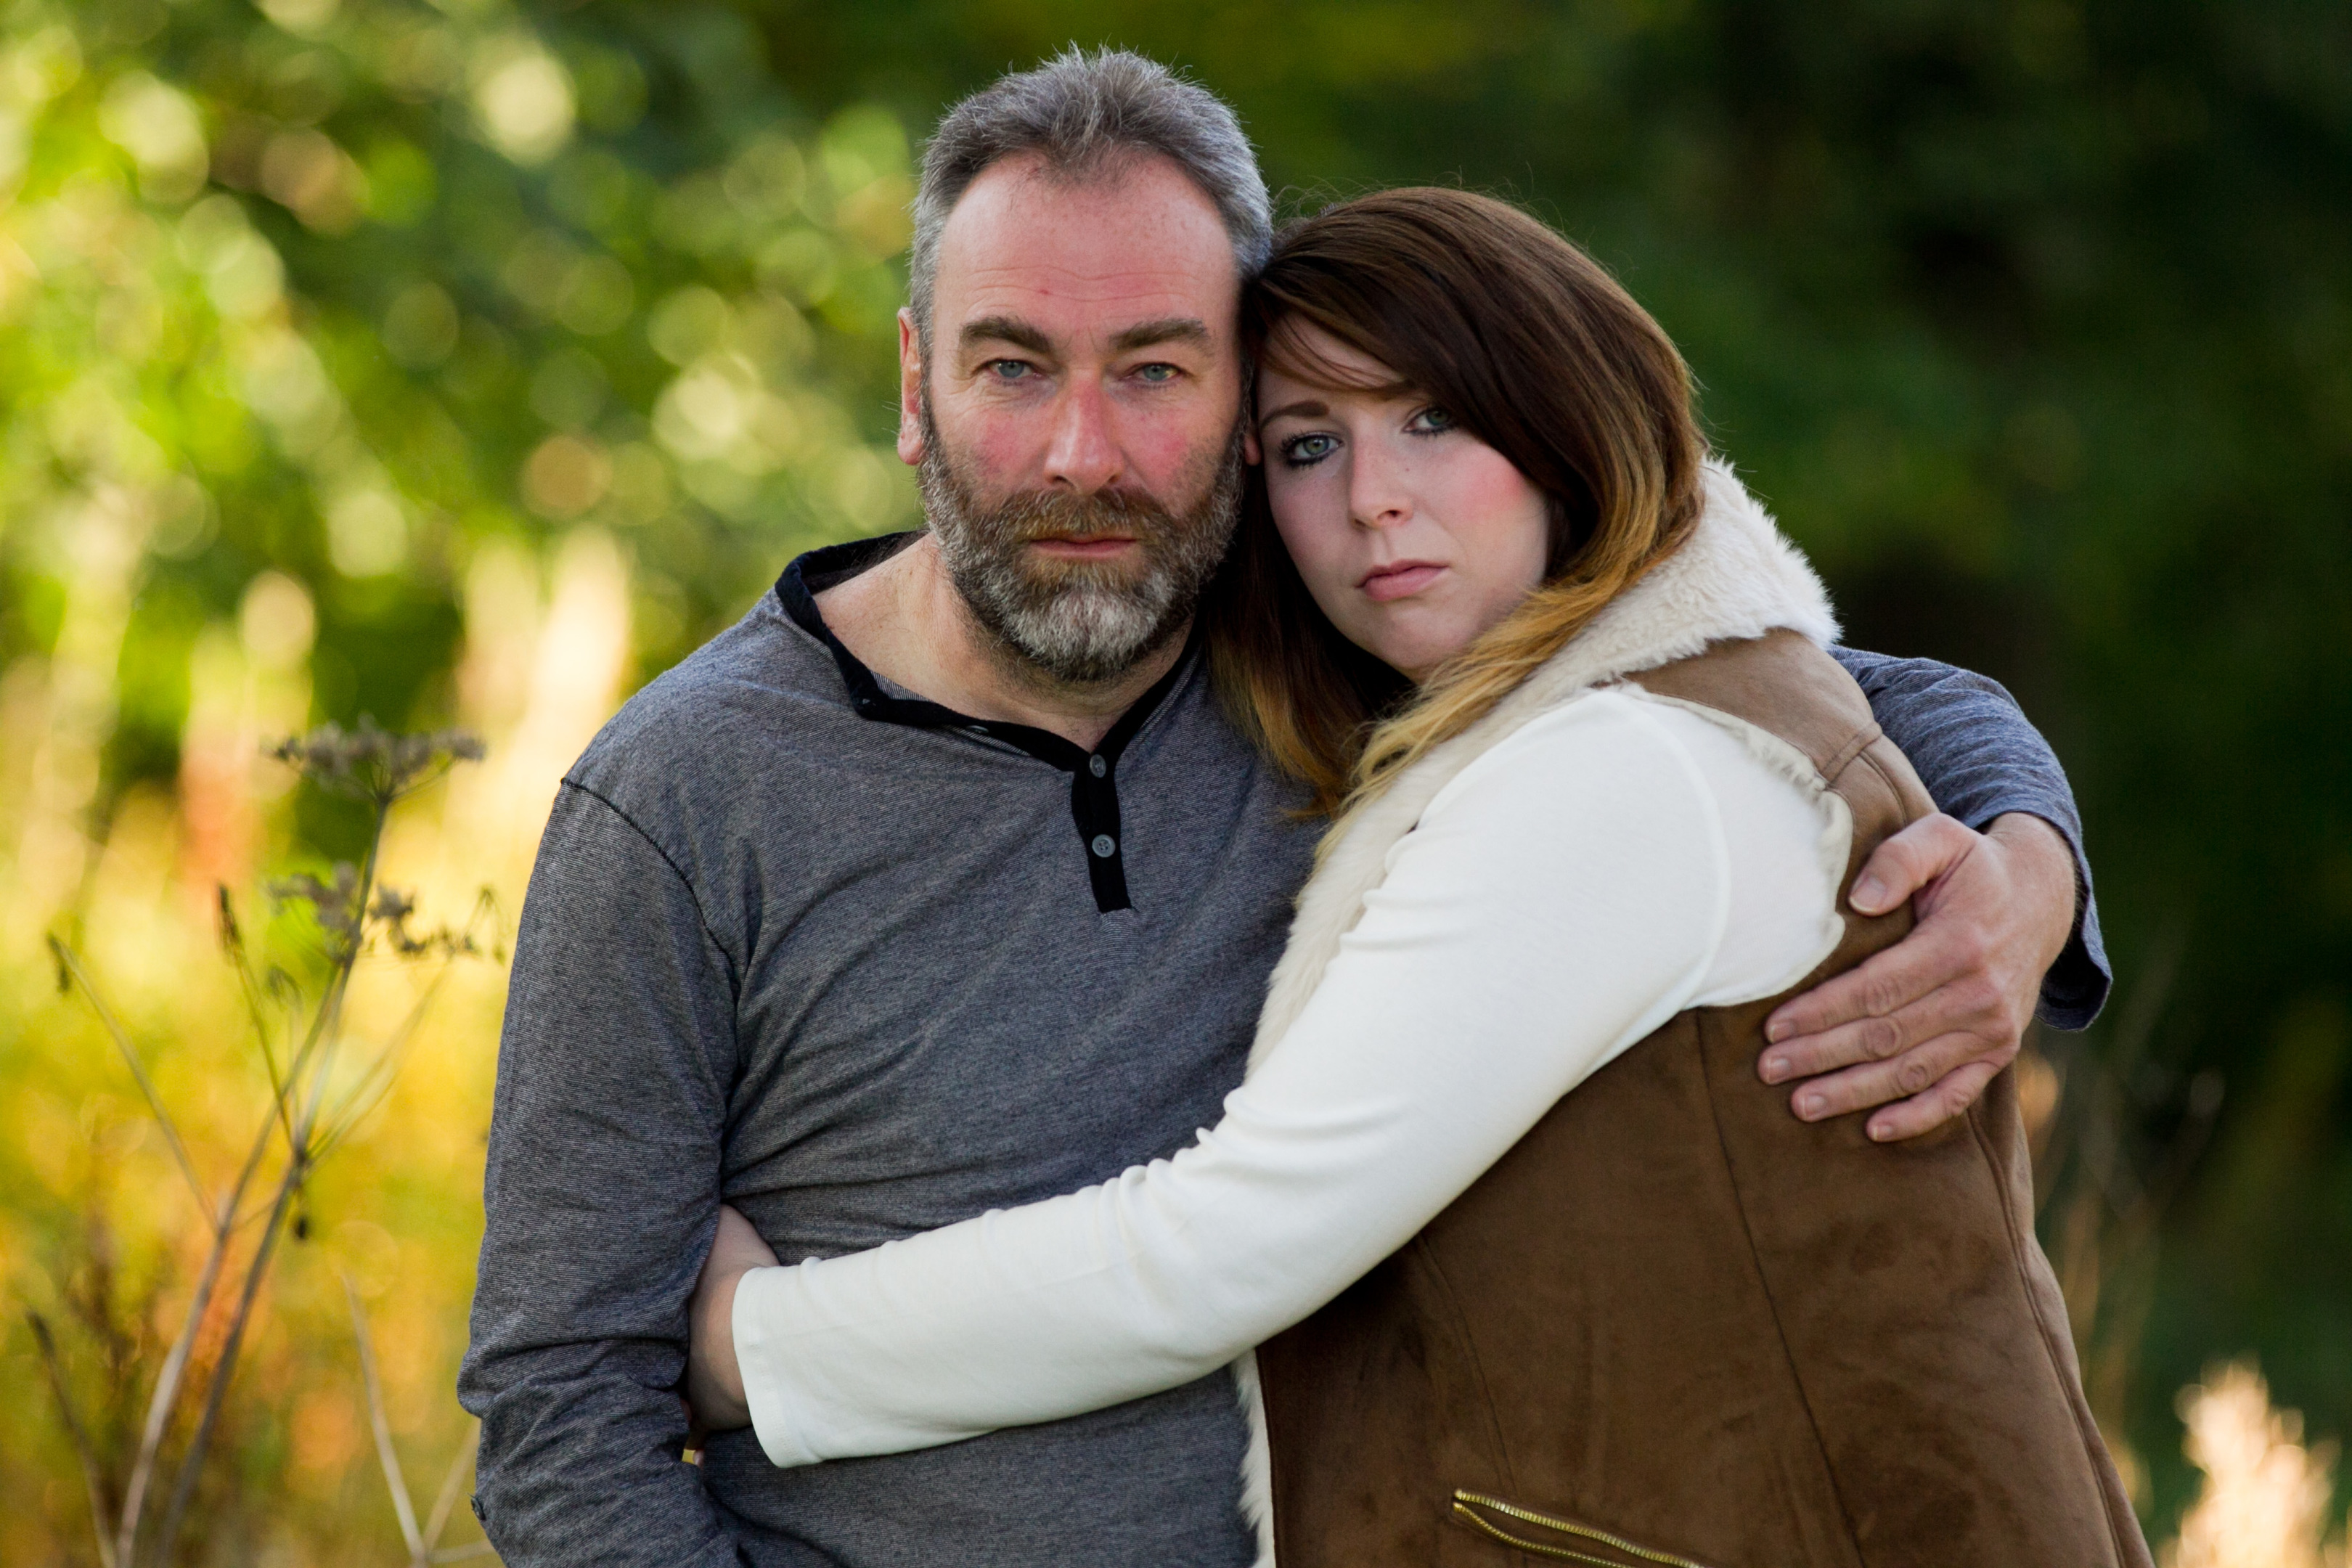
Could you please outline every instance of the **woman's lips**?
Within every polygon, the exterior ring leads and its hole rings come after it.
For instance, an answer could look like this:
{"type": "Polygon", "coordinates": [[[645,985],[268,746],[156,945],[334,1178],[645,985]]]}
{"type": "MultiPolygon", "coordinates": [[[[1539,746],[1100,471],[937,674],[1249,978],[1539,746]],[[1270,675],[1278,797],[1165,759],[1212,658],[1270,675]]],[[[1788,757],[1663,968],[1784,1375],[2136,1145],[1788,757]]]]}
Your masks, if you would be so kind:
{"type": "Polygon", "coordinates": [[[1442,565],[1424,562],[1403,562],[1374,569],[1359,584],[1367,596],[1375,602],[1384,603],[1408,596],[1423,589],[1446,569],[1442,565]]]}

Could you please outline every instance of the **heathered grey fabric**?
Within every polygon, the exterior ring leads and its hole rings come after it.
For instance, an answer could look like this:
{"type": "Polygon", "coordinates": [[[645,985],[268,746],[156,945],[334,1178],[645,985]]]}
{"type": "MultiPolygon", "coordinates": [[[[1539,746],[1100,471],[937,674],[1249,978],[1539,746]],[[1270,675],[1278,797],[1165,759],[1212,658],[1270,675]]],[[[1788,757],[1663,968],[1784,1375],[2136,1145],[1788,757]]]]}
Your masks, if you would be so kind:
{"type": "MultiPolygon", "coordinates": [[[[915,1453],[779,1472],[746,1430],[718,1438],[700,1469],[677,1463],[687,1302],[722,1197],[743,1209],[786,1259],[842,1252],[1095,1182],[1187,1144],[1240,1077],[1254,1021],[1314,838],[1285,816],[1295,799],[1224,724],[1196,667],[1133,739],[1117,770],[1132,910],[1097,913],[1071,816],[1068,776],[1011,746],[951,729],[921,730],[857,718],[830,656],[771,593],[738,625],[633,698],[572,770],[551,815],[517,942],[486,1179],[488,1226],[460,1394],[483,1422],[478,1508],[510,1568],[583,1564],[841,1564],[847,1568],[1241,1568],[1253,1552],[1234,1504],[1244,1426],[1223,1375],[1096,1415],[915,1453]]],[[[1899,743],[1961,700],[1979,708],[1955,754],[1985,776],[2056,782],[2026,808],[2071,823],[2063,774],[2015,710],[1904,664],[1879,668],[1882,721],[1899,743]]]]}
{"type": "Polygon", "coordinates": [[[2074,1031],[2088,1027],[2105,1004],[2112,981],[2100,929],[2080,815],[2063,766],[2004,688],[1987,677],[1931,660],[1904,658],[1840,647],[1831,651],[1864,690],[1882,726],[1911,761],[1942,811],[1979,830],[2007,812],[2026,812],[2046,820],[2064,837],[2076,862],[2079,895],[2075,931],[2065,951],[2044,977],[2039,1015],[2052,1027],[2074,1031]]]}

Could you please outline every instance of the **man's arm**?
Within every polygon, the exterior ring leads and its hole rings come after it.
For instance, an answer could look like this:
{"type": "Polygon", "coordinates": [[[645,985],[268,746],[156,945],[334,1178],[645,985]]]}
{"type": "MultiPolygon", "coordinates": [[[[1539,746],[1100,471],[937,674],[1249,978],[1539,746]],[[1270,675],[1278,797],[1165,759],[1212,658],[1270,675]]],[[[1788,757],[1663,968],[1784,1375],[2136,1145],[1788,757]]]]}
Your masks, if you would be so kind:
{"type": "Polygon", "coordinates": [[[1792,1093],[1792,1108],[1809,1121],[1884,1104],[1868,1124],[1878,1139],[1914,1136],[1960,1112],[2014,1056],[2035,1007],[2053,1027],[2082,1028],[2097,1014],[2109,984],[2077,807],[2056,756],[1997,682],[1946,664],[1833,649],[1867,694],[1883,729],[1910,759],[1945,815],[1915,825],[1880,848],[1857,879],[1852,900],[1866,913],[1914,901],[1921,924],[1897,946],[1786,1005],[1770,1022],[1776,1045],[1759,1063],[1767,1082],[1805,1079],[1792,1093]]]}
{"type": "Polygon", "coordinates": [[[688,1300],[716,1226],[722,1135],[734,1063],[732,968],[674,865],[610,804],[568,782],[556,800],[521,918],[501,1048],[485,1183],[487,1223],[460,1399],[482,1422],[476,1503],[492,1543],[513,1568],[586,1563],[731,1568],[741,1560],[730,1527],[679,1451],[688,1426],[677,1391],[686,1357],[688,1300]]]}
{"type": "Polygon", "coordinates": [[[1863,688],[1884,731],[1906,754],[1942,811],[1969,827],[1985,833],[2003,815],[2021,814],[2040,819],[2055,831],[2073,861],[2076,909],[2066,945],[2042,981],[2037,1014],[2049,1027],[2074,1031],[2087,1027],[2104,1005],[2113,981],[2099,925],[2080,811],[2063,764],[2004,687],[1989,678],[1933,660],[1891,657],[1840,647],[1832,651],[1863,688]]]}

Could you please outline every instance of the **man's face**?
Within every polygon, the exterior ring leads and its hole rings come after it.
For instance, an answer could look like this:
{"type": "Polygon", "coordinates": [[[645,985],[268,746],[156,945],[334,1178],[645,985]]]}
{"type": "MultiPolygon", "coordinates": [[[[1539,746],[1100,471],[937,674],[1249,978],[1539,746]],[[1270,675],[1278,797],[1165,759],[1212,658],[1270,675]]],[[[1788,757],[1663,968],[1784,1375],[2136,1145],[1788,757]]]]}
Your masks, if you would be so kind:
{"type": "Polygon", "coordinates": [[[910,317],[902,313],[901,458],[919,466],[928,518],[950,575],[983,626],[1021,656],[1064,681],[1113,679],[1181,632],[1230,537],[1240,484],[1242,376],[1236,331],[1239,284],[1230,240],[1211,201],[1168,159],[1139,154],[1076,184],[1044,174],[1034,156],[1004,160],[982,172],[949,216],[937,259],[928,364],[910,317]]]}

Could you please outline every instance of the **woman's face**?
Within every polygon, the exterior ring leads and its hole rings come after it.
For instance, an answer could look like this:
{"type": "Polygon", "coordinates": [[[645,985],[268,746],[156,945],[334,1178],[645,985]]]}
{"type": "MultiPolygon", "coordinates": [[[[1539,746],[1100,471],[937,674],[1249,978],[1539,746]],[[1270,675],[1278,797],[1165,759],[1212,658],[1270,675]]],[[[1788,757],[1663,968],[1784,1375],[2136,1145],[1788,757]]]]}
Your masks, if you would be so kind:
{"type": "MultiPolygon", "coordinates": [[[[1505,617],[1541,582],[1549,542],[1545,497],[1507,458],[1465,430],[1425,397],[1315,386],[1269,367],[1259,372],[1257,435],[1272,514],[1283,540],[1318,605],[1349,639],[1417,682],[1505,617]]],[[[1345,378],[1376,386],[1397,379],[1389,369],[1316,328],[1294,321],[1283,329],[1300,361],[1331,365],[1345,378]]]]}

